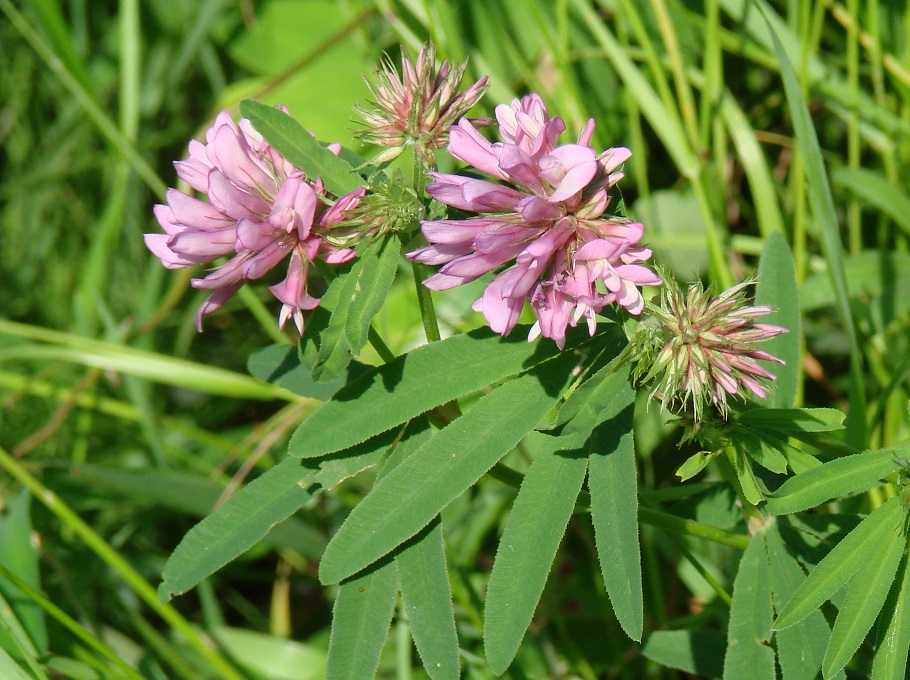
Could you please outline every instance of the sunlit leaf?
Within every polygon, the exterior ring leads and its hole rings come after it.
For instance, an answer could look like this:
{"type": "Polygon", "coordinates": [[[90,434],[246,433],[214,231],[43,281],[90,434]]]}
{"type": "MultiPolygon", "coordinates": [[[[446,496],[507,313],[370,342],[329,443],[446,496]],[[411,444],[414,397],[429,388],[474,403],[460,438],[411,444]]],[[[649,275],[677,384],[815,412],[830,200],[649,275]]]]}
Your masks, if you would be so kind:
{"type": "Polygon", "coordinates": [[[877,485],[882,478],[896,471],[901,465],[896,459],[902,450],[887,449],[878,451],[868,451],[863,453],[836,459],[790,478],[768,497],[767,509],[776,514],[787,514],[812,508],[832,499],[864,491],[877,485]]]}
{"type": "Polygon", "coordinates": [[[403,604],[408,617],[412,636],[425,669],[432,680],[457,680],[460,676],[460,666],[451,591],[448,580],[442,524],[437,518],[422,532],[398,552],[395,558],[403,604]]]}
{"type": "Polygon", "coordinates": [[[337,582],[359,571],[418,532],[455,498],[473,484],[530,431],[556,402],[584,353],[567,352],[502,385],[480,399],[463,415],[440,431],[419,450],[377,483],[371,492],[353,510],[327,547],[320,564],[320,578],[325,584],[337,582]]]}
{"type": "Polygon", "coordinates": [[[724,664],[723,680],[776,680],[775,655],[770,645],[772,613],[772,607],[769,569],[763,531],[754,535],[740,562],[733,588],[733,599],[728,627],[728,641],[724,664]]]}
{"type": "Polygon", "coordinates": [[[862,565],[870,561],[869,556],[876,553],[880,543],[888,539],[902,516],[901,499],[894,497],[874,511],[833,548],[829,554],[812,570],[806,580],[783,608],[773,626],[775,630],[782,630],[797,623],[819,607],[845,585],[855,575],[862,565]]]}
{"type": "Polygon", "coordinates": [[[389,559],[376,564],[355,577],[341,584],[335,601],[326,670],[326,680],[361,680],[374,677],[379,663],[380,654],[389,629],[398,592],[398,578],[393,560],[389,559]]]}
{"type": "Polygon", "coordinates": [[[828,679],[847,664],[862,643],[875,621],[887,597],[902,557],[907,551],[906,539],[902,527],[902,517],[892,518],[890,531],[886,530],[879,534],[879,538],[874,547],[874,559],[867,558],[860,566],[846,587],[846,594],[840,606],[822,667],[824,676],[828,679]]]}
{"type": "Polygon", "coordinates": [[[504,673],[514,658],[536,608],[583,482],[588,459],[578,450],[560,451],[558,437],[552,444],[553,450],[544,450],[537,455],[525,476],[500,540],[487,591],[484,620],[484,645],[489,666],[496,675],[504,673]]]}

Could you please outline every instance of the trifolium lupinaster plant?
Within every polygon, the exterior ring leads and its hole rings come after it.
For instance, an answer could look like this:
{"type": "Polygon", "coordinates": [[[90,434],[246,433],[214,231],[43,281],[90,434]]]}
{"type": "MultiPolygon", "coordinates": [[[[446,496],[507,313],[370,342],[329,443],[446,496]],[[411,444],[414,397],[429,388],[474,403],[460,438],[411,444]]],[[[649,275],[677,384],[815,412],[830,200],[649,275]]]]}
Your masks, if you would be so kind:
{"type": "MultiPolygon", "coordinates": [[[[646,226],[626,213],[617,189],[634,151],[622,146],[596,147],[594,117],[576,131],[550,112],[543,96],[535,92],[492,106],[492,118],[468,117],[489,87],[486,76],[468,85],[465,65],[439,64],[430,44],[412,62],[403,50],[400,68],[387,59],[370,83],[370,101],[357,105],[356,137],[369,148],[363,159],[336,143],[323,144],[285,109],[244,101],[239,122],[222,110],[202,140],[190,142],[188,158],[174,163],[186,190],[171,189],[154,213],[164,233],[146,234],[146,245],[169,269],[206,266],[191,286],[212,292],[195,317],[198,329],[244,285],[261,280],[278,305],[277,325],[300,334],[299,352],[286,354],[309,377],[295,386],[303,397],[328,384],[332,395],[305,419],[289,442],[288,460],[262,476],[308,490],[308,499],[371,467],[378,479],[337,530],[320,560],[319,576],[324,585],[339,584],[327,671],[330,678],[350,667],[376,668],[399,591],[417,650],[431,679],[460,677],[459,641],[444,550],[447,527],[439,514],[486,475],[519,487],[486,588],[483,634],[486,663],[496,675],[510,667],[530,622],[566,526],[575,512],[591,515],[604,584],[619,623],[630,638],[641,640],[644,626],[638,522],[683,532],[682,521],[639,501],[632,429],[635,408],[668,413],[703,450],[681,465],[680,476],[688,479],[716,459],[719,476],[729,481],[754,534],[770,525],[769,500],[777,476],[819,468],[819,461],[789,439],[792,432],[838,429],[829,412],[767,407],[779,359],[762,345],[788,329],[758,320],[774,313],[773,304],[749,304],[749,280],[717,293],[697,282],[683,286],[654,263],[646,226]],[[429,342],[396,357],[373,324],[400,269],[411,268],[419,290],[416,299],[429,342]],[[439,324],[434,303],[463,285],[477,295],[471,307],[489,326],[462,334],[439,324]],[[367,368],[356,361],[369,342],[384,364],[367,368]],[[362,621],[356,648],[344,642],[353,621],[362,621]]],[[[207,533],[237,498],[258,498],[246,488],[187,535],[165,571],[162,592],[166,597],[195,585],[179,579],[177,557],[206,550],[207,533]]],[[[238,542],[236,555],[251,544],[238,542]]]]}

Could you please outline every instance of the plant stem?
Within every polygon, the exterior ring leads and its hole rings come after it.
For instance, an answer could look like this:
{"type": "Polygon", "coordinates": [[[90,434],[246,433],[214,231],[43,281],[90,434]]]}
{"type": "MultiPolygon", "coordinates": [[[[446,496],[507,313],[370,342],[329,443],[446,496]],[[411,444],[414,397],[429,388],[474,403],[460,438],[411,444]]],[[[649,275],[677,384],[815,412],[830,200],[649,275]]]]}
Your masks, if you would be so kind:
{"type": "Polygon", "coordinates": [[[205,659],[220,677],[231,680],[242,680],[242,676],[220,655],[208,646],[189,622],[172,606],[160,602],[154,589],[131,565],[52,491],[46,487],[4,450],[0,447],[0,466],[21,484],[30,490],[38,500],[54,514],[91,550],[123,579],[129,587],[177,633],[184,637],[189,645],[205,659]]]}

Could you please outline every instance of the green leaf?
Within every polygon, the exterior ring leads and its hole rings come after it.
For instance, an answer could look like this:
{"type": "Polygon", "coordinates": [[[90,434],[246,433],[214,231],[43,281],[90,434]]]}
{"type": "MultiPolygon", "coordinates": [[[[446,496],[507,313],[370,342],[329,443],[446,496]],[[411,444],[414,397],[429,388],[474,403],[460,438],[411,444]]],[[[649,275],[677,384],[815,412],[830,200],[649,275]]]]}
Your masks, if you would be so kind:
{"type": "Polygon", "coordinates": [[[776,409],[757,408],[739,413],[736,420],[741,424],[753,427],[760,427],[787,432],[823,432],[843,429],[844,414],[837,409],[821,408],[786,409],[782,408],[776,409]]]}
{"type": "Polygon", "coordinates": [[[840,606],[822,667],[825,678],[829,678],[846,665],[860,646],[881,610],[890,589],[902,557],[907,551],[906,538],[902,529],[903,517],[899,514],[891,520],[890,529],[881,533],[874,547],[874,558],[870,559],[871,553],[867,553],[866,558],[848,584],[846,594],[840,606]]]}
{"type": "Polygon", "coordinates": [[[744,454],[749,456],[757,463],[766,469],[778,474],[785,474],[787,467],[787,459],[773,444],[757,433],[745,428],[738,428],[733,432],[731,437],[733,445],[744,454]]]}
{"type": "Polygon", "coordinates": [[[680,477],[680,481],[684,482],[692,478],[704,469],[710,461],[716,457],[716,453],[705,451],[701,451],[691,456],[690,456],[676,472],[676,476],[680,477]]]}
{"type": "Polygon", "coordinates": [[[728,643],[724,663],[723,680],[776,680],[775,655],[769,644],[771,635],[772,606],[770,584],[770,576],[763,530],[754,535],[742,557],[734,584],[728,629],[728,643]]]}
{"type": "Polygon", "coordinates": [[[786,97],[794,127],[798,147],[802,155],[807,181],[807,191],[812,213],[818,225],[822,248],[836,297],[836,305],[850,346],[850,409],[847,425],[847,442],[856,445],[865,442],[865,387],[862,366],[862,354],[850,306],[843,259],[843,249],[832,196],[818,140],[807,105],[795,73],[775,31],[769,22],[768,27],[780,67],[786,97]]]}
{"type": "Polygon", "coordinates": [[[399,551],[395,559],[403,604],[408,617],[412,636],[425,669],[432,680],[457,680],[460,676],[459,652],[451,593],[446,566],[444,539],[441,523],[438,518],[399,551]]]}
{"type": "Polygon", "coordinates": [[[319,352],[312,373],[313,377],[320,382],[334,381],[340,376],[351,360],[366,344],[371,320],[382,306],[392,284],[397,268],[401,245],[398,238],[393,235],[371,244],[358,258],[349,272],[339,277],[332,285],[338,289],[338,297],[327,328],[321,333],[319,352]]]}
{"type": "Polygon", "coordinates": [[[22,669],[4,649],[0,646],[0,676],[8,680],[34,680],[33,676],[22,669]]]}
{"type": "Polygon", "coordinates": [[[484,645],[488,664],[495,675],[503,674],[513,660],[535,611],[585,477],[588,459],[579,451],[561,451],[561,436],[550,443],[554,450],[543,450],[535,458],[524,478],[501,537],[487,590],[484,619],[484,645]]]}
{"type": "Polygon", "coordinates": [[[389,559],[382,561],[355,577],[341,584],[335,601],[326,672],[326,680],[361,680],[375,677],[381,651],[388,633],[398,592],[398,578],[393,560],[389,559]]]}
{"type": "Polygon", "coordinates": [[[243,116],[250,120],[257,131],[280,153],[291,163],[302,170],[310,179],[321,178],[328,191],[339,197],[364,186],[365,182],[348,163],[317,142],[314,137],[293,118],[276,108],[247,99],[240,102],[240,111],[243,116]]]}
{"type": "MultiPolygon", "coordinates": [[[[484,388],[502,379],[522,372],[558,354],[559,350],[553,342],[527,343],[523,329],[519,328],[507,339],[485,328],[420,347],[390,362],[339,390],[331,399],[302,423],[291,439],[288,453],[302,457],[318,457],[350,446],[391,428],[435,407],[484,388]]],[[[569,335],[566,352],[588,337],[583,331],[569,335]]],[[[596,336],[603,343],[618,333],[612,329],[596,336]]]]}
{"type": "Polygon", "coordinates": [[[629,366],[606,376],[575,419],[564,430],[581,437],[580,448],[588,456],[589,472],[588,484],[591,497],[591,513],[597,550],[605,585],[619,623],[628,636],[637,641],[641,639],[643,626],[643,606],[640,545],[638,526],[638,491],[633,431],[635,391],[629,381],[629,366]]]}
{"type": "Polygon", "coordinates": [[[775,630],[782,630],[797,623],[819,607],[849,581],[864,563],[869,562],[869,556],[876,554],[880,543],[889,537],[902,513],[900,499],[895,496],[869,515],[841,541],[832,550],[815,568],[782,610],[773,626],[775,630]]]}
{"type": "Polygon", "coordinates": [[[524,437],[556,403],[585,352],[568,352],[498,387],[477,401],[471,409],[439,432],[422,447],[376,484],[373,489],[353,510],[327,547],[320,564],[319,577],[324,584],[337,582],[357,572],[387,553],[422,529],[446,506],[473,484],[524,437]]]}
{"type": "Polygon", "coordinates": [[[371,368],[355,361],[350,363],[346,374],[330,382],[318,382],[313,379],[311,370],[302,364],[298,356],[298,350],[295,346],[277,344],[266,347],[251,354],[247,363],[247,369],[252,375],[261,380],[278,385],[298,395],[326,401],[345,384],[361,376],[371,368]]]}
{"type": "Polygon", "coordinates": [[[815,507],[834,498],[861,492],[878,485],[882,478],[896,471],[901,465],[894,459],[904,450],[888,450],[870,451],[836,459],[801,473],[787,480],[772,494],[768,495],[767,509],[777,515],[797,512],[815,507]]]}
{"type": "MultiPolygon", "coordinates": [[[[778,656],[784,679],[815,678],[819,672],[830,635],[830,629],[821,611],[817,610],[795,625],[776,633],[778,656]]],[[[776,525],[772,525],[765,533],[765,537],[769,562],[772,597],[776,610],[780,611],[806,579],[805,573],[797,560],[789,553],[776,525]]]]}
{"type": "Polygon", "coordinates": [[[642,648],[642,653],[645,657],[663,665],[683,671],[704,678],[719,678],[723,672],[723,659],[726,646],[726,642],[721,632],[709,631],[658,631],[651,634],[642,648]]]}
{"type": "Polygon", "coordinates": [[[773,233],[768,237],[759,262],[755,301],[757,305],[768,305],[776,310],[763,318],[762,322],[781,326],[788,329],[789,333],[776,336],[762,343],[762,350],[785,361],[784,366],[776,365],[772,370],[777,379],[771,387],[766,403],[771,407],[792,408],[796,405],[801,366],[800,341],[800,309],[794,262],[788,244],[781,233],[773,233]]]}
{"type": "Polygon", "coordinates": [[[910,616],[907,611],[910,606],[910,561],[906,552],[903,556],[896,581],[897,587],[892,589],[882,610],[884,614],[879,624],[877,645],[872,670],[872,680],[889,680],[900,677],[906,671],[908,654],[910,647],[910,616]]]}
{"type": "MultiPolygon", "coordinates": [[[[41,591],[38,550],[32,540],[31,495],[27,489],[23,489],[6,501],[5,514],[0,519],[0,563],[36,591],[41,591]]],[[[39,605],[16,588],[0,579],[0,590],[12,609],[12,614],[22,625],[39,655],[48,653],[48,636],[44,612],[39,605]]]]}
{"type": "Polygon", "coordinates": [[[231,657],[253,673],[253,677],[269,680],[324,680],[326,671],[326,652],[324,648],[248,629],[221,627],[213,630],[213,636],[231,657]]]}
{"type": "Polygon", "coordinates": [[[878,172],[859,168],[843,167],[832,173],[832,181],[836,184],[847,188],[879,210],[886,214],[907,233],[910,234],[910,198],[903,189],[890,182],[878,172]]]}
{"type": "Polygon", "coordinates": [[[754,505],[762,502],[765,498],[758,485],[759,483],[755,476],[748,458],[739,448],[734,448],[728,454],[731,459],[736,475],[745,499],[754,505]]]}
{"type": "Polygon", "coordinates": [[[189,531],[168,559],[162,574],[163,580],[158,590],[159,598],[164,602],[188,590],[254,545],[265,536],[274,525],[290,516],[313,496],[306,480],[316,472],[303,467],[298,459],[288,459],[269,470],[242,488],[222,505],[189,531]]]}

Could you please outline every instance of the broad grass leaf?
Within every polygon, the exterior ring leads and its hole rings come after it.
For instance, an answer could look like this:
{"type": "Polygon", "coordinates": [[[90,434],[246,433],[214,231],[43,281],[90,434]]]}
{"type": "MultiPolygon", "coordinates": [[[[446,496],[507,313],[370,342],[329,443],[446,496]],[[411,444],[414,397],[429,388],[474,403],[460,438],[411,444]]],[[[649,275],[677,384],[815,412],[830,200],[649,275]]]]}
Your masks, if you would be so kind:
{"type": "Polygon", "coordinates": [[[386,559],[341,584],[335,601],[325,677],[329,680],[361,680],[374,677],[377,670],[381,651],[388,633],[398,593],[398,576],[392,559],[386,559]]]}
{"type": "Polygon", "coordinates": [[[738,414],[737,421],[741,424],[753,427],[759,427],[786,432],[825,432],[843,429],[844,414],[840,410],[827,408],[804,408],[800,409],[788,408],[756,408],[738,414]]]}
{"type": "Polygon", "coordinates": [[[605,375],[575,419],[566,427],[565,432],[580,438],[579,447],[588,458],[589,473],[588,484],[591,497],[591,513],[598,555],[606,589],[620,625],[629,637],[637,641],[641,640],[643,625],[643,605],[640,545],[638,519],[638,491],[633,430],[635,391],[629,381],[629,367],[605,375]]]}
{"type": "Polygon", "coordinates": [[[220,627],[212,630],[213,636],[228,654],[245,668],[252,672],[252,677],[268,679],[321,680],[325,679],[326,650],[317,644],[309,644],[244,628],[220,627]]]}
{"type": "Polygon", "coordinates": [[[883,532],[874,547],[848,584],[845,596],[840,606],[822,667],[825,678],[830,678],[847,664],[862,643],[875,621],[887,597],[902,557],[907,551],[907,544],[903,529],[903,519],[900,513],[892,519],[889,529],[883,532]]]}
{"type": "Polygon", "coordinates": [[[360,255],[349,271],[332,283],[337,290],[338,298],[327,327],[320,336],[319,352],[312,370],[312,377],[320,382],[334,382],[345,370],[352,359],[366,344],[371,320],[382,306],[394,279],[397,268],[401,245],[398,238],[393,235],[374,242],[360,255]]]}
{"type": "Polygon", "coordinates": [[[564,534],[585,476],[588,461],[580,450],[560,451],[561,437],[552,442],[552,450],[544,450],[536,456],[524,478],[501,537],[487,590],[484,618],[484,644],[487,661],[494,674],[499,675],[505,672],[516,654],[539,601],[561,540],[564,534]]]}
{"type": "Polygon", "coordinates": [[[862,354],[850,306],[844,266],[844,254],[831,191],[818,140],[805,99],[789,59],[774,28],[768,22],[768,28],[779,63],[786,97],[794,127],[797,145],[802,155],[806,176],[808,197],[812,213],[818,225],[822,249],[835,293],[836,306],[846,333],[850,349],[850,408],[847,420],[847,441],[855,446],[866,441],[865,400],[865,386],[862,368],[862,354]]]}
{"type": "Polygon", "coordinates": [[[339,389],[347,383],[369,371],[371,368],[355,361],[350,363],[345,374],[329,382],[318,382],[312,378],[312,370],[300,362],[297,346],[276,344],[265,347],[251,354],[247,362],[247,369],[255,378],[281,386],[298,395],[323,401],[327,400],[339,389]]]}
{"type": "MultiPolygon", "coordinates": [[[[484,388],[502,379],[522,372],[558,354],[560,350],[551,342],[527,343],[523,329],[519,328],[507,339],[485,328],[423,346],[403,355],[347,385],[302,423],[290,440],[289,454],[301,457],[318,457],[350,446],[391,428],[435,407],[484,388]]],[[[585,332],[573,332],[567,341],[566,352],[587,339],[585,332]]],[[[616,330],[609,330],[595,337],[601,342],[615,334],[616,330]]]]}
{"type": "Polygon", "coordinates": [[[862,565],[869,561],[869,556],[875,554],[881,542],[888,539],[902,515],[901,499],[894,497],[875,510],[834,547],[831,551],[810,573],[806,580],[783,608],[773,626],[775,630],[782,630],[799,622],[829,599],[855,575],[862,565]]]}
{"type": "Polygon", "coordinates": [[[247,99],[240,102],[240,111],[243,116],[250,120],[257,131],[280,153],[291,163],[302,170],[311,179],[321,178],[328,191],[339,197],[362,186],[366,183],[353,169],[348,162],[337,156],[318,142],[302,125],[289,115],[276,108],[247,99]]]}
{"type": "Polygon", "coordinates": [[[327,547],[320,564],[320,580],[325,584],[335,583],[352,575],[386,554],[426,526],[441,510],[473,484],[522,439],[556,403],[585,353],[569,351],[498,387],[480,399],[465,413],[436,434],[422,447],[379,481],[372,490],[353,510],[327,547]]]}
{"type": "Polygon", "coordinates": [[[834,498],[861,492],[878,485],[882,478],[896,471],[901,466],[894,458],[900,455],[902,450],[888,450],[870,451],[836,459],[801,473],[787,480],[773,494],[769,494],[767,509],[777,515],[793,513],[813,508],[834,498]]]}
{"type": "Polygon", "coordinates": [[[399,551],[395,558],[403,604],[409,620],[411,633],[425,670],[432,680],[457,680],[460,676],[459,652],[450,585],[446,565],[444,540],[441,522],[438,517],[429,526],[399,551]]]}
{"type": "Polygon", "coordinates": [[[872,670],[872,680],[889,680],[900,677],[906,671],[908,654],[910,647],[910,559],[905,551],[895,581],[896,587],[890,591],[889,596],[882,609],[883,615],[879,623],[876,650],[872,670]]]}
{"type": "MultiPolygon", "coordinates": [[[[37,592],[42,590],[39,566],[39,554],[32,537],[31,502],[31,493],[23,488],[14,496],[9,497],[5,502],[4,514],[0,518],[0,563],[37,592]]],[[[5,597],[12,611],[8,612],[12,617],[18,619],[34,646],[36,655],[46,654],[48,650],[48,634],[44,611],[39,605],[5,580],[0,579],[0,591],[5,597]]]]}
{"type": "Polygon", "coordinates": [[[7,680],[34,680],[33,676],[22,669],[13,659],[6,650],[0,647],[0,675],[7,680]]]}
{"type": "Polygon", "coordinates": [[[848,189],[888,216],[908,234],[910,234],[910,197],[906,194],[906,189],[895,185],[878,172],[865,169],[844,167],[833,172],[831,178],[834,183],[848,189]]]}
{"type": "Polygon", "coordinates": [[[785,361],[785,365],[775,365],[771,371],[777,378],[771,386],[767,401],[767,406],[781,408],[793,408],[796,404],[801,368],[800,341],[801,331],[799,298],[794,263],[789,246],[781,233],[773,233],[768,238],[763,249],[759,262],[755,299],[756,305],[768,305],[776,309],[772,313],[762,318],[762,322],[782,326],[788,329],[789,333],[779,335],[762,343],[762,350],[785,361]]]}
{"type": "Polygon", "coordinates": [[[313,496],[307,481],[316,472],[302,466],[298,459],[287,459],[269,470],[245,486],[188,532],[168,559],[162,574],[163,580],[158,590],[159,598],[164,602],[188,590],[254,545],[265,536],[274,525],[290,516],[313,496]]]}
{"type": "Polygon", "coordinates": [[[722,633],[706,630],[704,631],[658,631],[651,634],[642,647],[642,653],[645,657],[665,666],[683,671],[704,678],[719,678],[723,672],[723,661],[726,645],[726,641],[722,633]]]}
{"type": "Polygon", "coordinates": [[[741,559],[734,583],[728,630],[728,641],[723,676],[724,680],[776,680],[775,655],[769,644],[771,635],[772,605],[770,583],[770,574],[763,531],[759,531],[752,539],[741,559]]]}
{"type": "MultiPolygon", "coordinates": [[[[795,625],[776,633],[778,658],[784,679],[814,679],[819,674],[831,631],[821,611],[817,610],[795,625]]],[[[799,563],[789,552],[775,524],[764,533],[769,561],[772,598],[776,610],[780,611],[807,578],[799,563]]]]}

